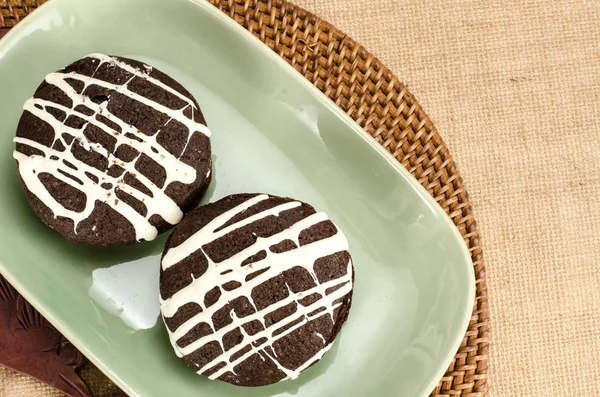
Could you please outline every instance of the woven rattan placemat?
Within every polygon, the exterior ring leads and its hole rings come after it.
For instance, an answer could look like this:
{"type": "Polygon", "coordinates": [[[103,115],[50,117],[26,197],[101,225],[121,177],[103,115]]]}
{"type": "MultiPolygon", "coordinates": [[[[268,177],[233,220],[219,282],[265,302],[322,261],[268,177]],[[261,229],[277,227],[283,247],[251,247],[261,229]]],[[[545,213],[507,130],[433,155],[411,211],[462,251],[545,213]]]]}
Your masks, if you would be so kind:
{"type": "MultiPolygon", "coordinates": [[[[470,325],[459,350],[445,375],[432,393],[434,397],[456,396],[475,397],[484,396],[487,382],[489,316],[485,269],[483,264],[480,238],[464,183],[446,146],[428,117],[403,83],[388,69],[362,46],[328,23],[288,2],[269,0],[208,0],[261,40],[295,68],[353,118],[414,175],[450,216],[462,234],[471,253],[477,282],[477,294],[470,325]]],[[[46,0],[0,0],[0,36],[38,6],[46,0]]],[[[108,395],[116,389],[91,365],[84,372],[84,377],[97,395],[108,395]]]]}

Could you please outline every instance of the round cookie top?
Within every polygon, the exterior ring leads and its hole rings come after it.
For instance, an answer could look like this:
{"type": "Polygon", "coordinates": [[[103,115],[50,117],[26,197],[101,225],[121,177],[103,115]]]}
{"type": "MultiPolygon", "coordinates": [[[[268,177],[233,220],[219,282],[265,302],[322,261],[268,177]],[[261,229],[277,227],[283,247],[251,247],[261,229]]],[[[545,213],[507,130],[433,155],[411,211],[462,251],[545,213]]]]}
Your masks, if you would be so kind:
{"type": "Polygon", "coordinates": [[[48,75],[26,104],[17,128],[15,157],[24,190],[32,208],[43,221],[70,241],[90,245],[104,246],[129,244],[142,240],[151,240],[180,221],[184,213],[196,206],[205,192],[211,180],[211,160],[210,133],[196,100],[176,81],[156,69],[135,60],[98,54],[91,54],[59,71],[48,75]]]}
{"type": "Polygon", "coordinates": [[[351,303],[354,275],[346,237],[322,212],[316,212],[312,206],[292,199],[266,195],[237,194],[191,211],[177,227],[169,238],[162,257],[160,280],[161,309],[171,342],[177,355],[198,373],[240,386],[260,386],[298,377],[299,373],[317,362],[330,348],[347,317],[351,303]]]}

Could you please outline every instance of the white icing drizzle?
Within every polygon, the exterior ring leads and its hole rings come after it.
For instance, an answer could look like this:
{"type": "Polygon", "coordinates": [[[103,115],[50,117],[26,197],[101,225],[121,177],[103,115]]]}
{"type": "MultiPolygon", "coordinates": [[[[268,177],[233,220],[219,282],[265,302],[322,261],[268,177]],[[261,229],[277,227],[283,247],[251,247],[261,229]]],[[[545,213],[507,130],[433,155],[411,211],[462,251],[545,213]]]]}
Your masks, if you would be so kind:
{"type": "MultiPolygon", "coordinates": [[[[263,360],[269,359],[286,375],[286,379],[294,379],[306,368],[320,359],[331,346],[319,332],[314,334],[323,341],[323,348],[298,368],[292,369],[284,367],[278,360],[275,350],[270,350],[275,342],[307,323],[323,316],[331,316],[333,322],[334,310],[342,304],[341,299],[352,290],[353,267],[350,260],[347,265],[346,274],[342,277],[319,284],[313,269],[316,259],[349,249],[347,240],[338,228],[336,235],[302,246],[298,243],[301,231],[328,219],[325,213],[315,213],[297,222],[287,229],[267,238],[258,237],[252,245],[220,263],[215,263],[205,254],[209,266],[204,274],[166,300],[161,299],[161,309],[165,319],[174,316],[179,308],[188,303],[197,303],[203,310],[182,324],[173,332],[168,333],[177,355],[181,357],[192,353],[208,343],[218,342],[224,352],[197,371],[199,375],[218,365],[226,364],[210,375],[210,379],[215,379],[228,372],[234,372],[234,367],[257,352],[263,360]],[[232,310],[230,314],[233,322],[215,331],[211,318],[225,304],[243,295],[253,304],[251,293],[256,286],[296,266],[307,269],[317,286],[295,294],[289,287],[287,297],[261,310],[241,318],[232,310]],[[177,345],[177,341],[202,321],[208,323],[214,331],[182,348],[177,345]],[[229,292],[221,288],[218,301],[207,308],[204,304],[204,296],[216,286],[232,281],[240,282],[242,286],[229,292]],[[296,303],[296,311],[282,320],[266,327],[265,316],[292,303],[296,303]],[[222,340],[225,335],[238,327],[243,335],[243,342],[225,351],[222,340]],[[294,242],[298,248],[280,253],[274,253],[269,250],[270,246],[289,239],[294,242]],[[250,336],[241,325],[259,320],[265,329],[250,336]],[[264,250],[267,254],[265,258],[242,267],[242,261],[264,250]],[[299,304],[298,300],[316,293],[320,295],[320,299],[306,306],[299,304]],[[265,272],[245,282],[246,276],[259,271],[265,272]],[[232,361],[232,357],[249,346],[249,350],[232,361]],[[277,335],[276,331],[292,324],[289,328],[277,335]],[[253,345],[261,339],[265,339],[261,344],[253,345]],[[331,288],[331,293],[325,292],[331,288]]],[[[288,202],[263,211],[218,230],[237,215],[254,205],[270,197],[258,194],[215,218],[177,247],[169,249],[162,260],[162,270],[168,269],[204,246],[233,231],[258,220],[300,206],[301,202],[288,202]]]]}
{"type": "Polygon", "coordinates": [[[326,341],[321,333],[315,332],[315,335],[322,340],[323,344],[326,344],[326,341]]]}
{"type": "Polygon", "coordinates": [[[173,119],[188,127],[188,136],[182,154],[194,133],[199,132],[209,137],[211,133],[206,126],[193,120],[193,113],[196,108],[192,100],[149,75],[153,68],[146,65],[140,70],[115,58],[100,54],[92,54],[87,57],[100,60],[96,71],[102,64],[109,63],[133,75],[131,79],[120,86],[96,78],[75,73],[51,73],[45,77],[46,82],[61,89],[73,102],[70,108],[44,99],[31,98],[26,101],[23,108],[51,126],[55,134],[53,145],[48,147],[26,138],[16,137],[13,141],[41,151],[42,155],[27,156],[15,150],[13,156],[18,162],[19,172],[28,190],[50,208],[54,215],[68,218],[73,221],[75,233],[79,223],[88,218],[94,209],[96,201],[103,202],[128,219],[134,227],[137,240],[152,240],[157,236],[157,229],[148,221],[154,214],[159,215],[168,223],[177,224],[184,214],[177,205],[164,191],[171,182],[190,184],[196,180],[196,170],[168,152],[157,140],[160,130],[150,137],[117,117],[108,110],[107,103],[96,104],[88,97],[78,93],[65,79],[73,79],[84,83],[83,93],[88,86],[95,85],[110,89],[150,107],[170,117],[165,126],[173,119]],[[80,212],[69,210],[51,196],[39,178],[40,173],[49,174],[86,194],[85,208],[80,212]],[[136,77],[140,77],[186,102],[183,108],[176,110],[171,109],[129,90],[128,83],[136,77]],[[140,152],[132,161],[126,162],[117,158],[100,144],[90,142],[84,135],[84,129],[89,124],[95,126],[116,139],[115,150],[121,145],[127,145],[140,152]],[[107,159],[109,166],[116,164],[125,170],[120,177],[113,177],[76,159],[72,152],[72,146],[78,144],[86,150],[98,153],[107,159]],[[166,176],[163,188],[159,187],[135,169],[135,163],[143,153],[165,168],[166,176]],[[84,120],[84,124],[80,129],[68,127],[49,113],[50,107],[65,112],[66,117],[76,116],[84,120]],[[116,188],[142,202],[147,208],[147,216],[142,216],[126,203],[116,198],[116,188]],[[123,178],[129,173],[148,190],[149,194],[124,183],[123,178]],[[119,126],[120,132],[97,120],[98,113],[119,126]],[[81,104],[95,112],[90,116],[73,109],[81,104]],[[66,148],[61,152],[51,147],[58,141],[66,148]],[[75,138],[69,145],[63,136],[64,132],[75,138]],[[191,119],[184,115],[186,108],[191,108],[191,119]],[[93,181],[86,173],[93,175],[99,182],[93,181]],[[133,135],[136,139],[126,137],[127,133],[133,135]],[[66,166],[65,161],[77,168],[66,166]],[[79,180],[68,177],[65,173],[79,180]]]}

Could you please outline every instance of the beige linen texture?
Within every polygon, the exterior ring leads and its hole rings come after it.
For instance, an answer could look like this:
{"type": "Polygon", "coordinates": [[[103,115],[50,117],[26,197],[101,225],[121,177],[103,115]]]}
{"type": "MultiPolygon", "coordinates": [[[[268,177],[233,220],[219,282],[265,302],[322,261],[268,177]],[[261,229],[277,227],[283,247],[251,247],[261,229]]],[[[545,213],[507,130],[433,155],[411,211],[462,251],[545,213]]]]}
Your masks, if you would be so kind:
{"type": "MultiPolygon", "coordinates": [[[[297,4],[319,15],[358,41],[383,61],[417,97],[447,143],[466,182],[483,237],[492,324],[489,395],[493,397],[600,396],[600,0],[523,1],[421,0],[297,0],[297,4]]],[[[23,376],[0,369],[0,396],[55,396],[60,395],[23,376]]],[[[108,390],[104,380],[96,378],[95,391],[108,390]]]]}

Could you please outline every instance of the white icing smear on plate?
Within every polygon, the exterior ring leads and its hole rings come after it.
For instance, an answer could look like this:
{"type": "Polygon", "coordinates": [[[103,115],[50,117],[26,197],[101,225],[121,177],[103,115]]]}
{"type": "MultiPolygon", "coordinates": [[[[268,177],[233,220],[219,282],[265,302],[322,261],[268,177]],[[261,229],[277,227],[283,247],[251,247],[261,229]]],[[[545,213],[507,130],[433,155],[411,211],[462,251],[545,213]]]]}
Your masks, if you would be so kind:
{"type": "Polygon", "coordinates": [[[88,291],[92,300],[110,313],[119,317],[124,323],[135,331],[149,329],[155,326],[160,313],[158,297],[159,291],[159,278],[158,265],[160,258],[160,254],[104,268],[97,269],[92,272],[92,284],[88,291]]]}

